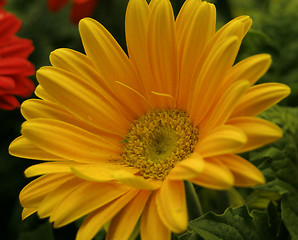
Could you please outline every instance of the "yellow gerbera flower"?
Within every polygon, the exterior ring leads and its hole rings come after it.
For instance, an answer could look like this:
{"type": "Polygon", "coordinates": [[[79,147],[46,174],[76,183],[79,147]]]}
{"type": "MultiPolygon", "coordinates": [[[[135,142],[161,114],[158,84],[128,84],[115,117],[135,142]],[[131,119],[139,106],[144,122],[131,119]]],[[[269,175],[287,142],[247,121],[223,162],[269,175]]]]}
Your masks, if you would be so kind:
{"type": "Polygon", "coordinates": [[[270,56],[266,54],[255,55],[233,65],[242,40],[251,25],[251,19],[247,16],[237,17],[215,32],[216,13],[214,5],[196,0],[187,0],[175,20],[169,0],[152,0],[148,6],[146,0],[130,0],[127,9],[125,22],[128,57],[105,28],[97,22],[88,18],[80,21],[79,28],[86,55],[67,49],[58,49],[50,54],[51,67],[43,67],[36,73],[39,84],[35,94],[41,99],[31,99],[22,104],[21,111],[27,121],[22,125],[21,136],[10,144],[10,154],[20,157],[48,161],[29,167],[25,172],[27,177],[42,175],[27,185],[20,194],[24,219],[36,211],[41,218],[48,217],[55,227],[61,227],[86,215],[77,235],[77,239],[91,239],[105,223],[110,223],[106,239],[128,239],[140,218],[140,232],[142,240],[151,239],[169,240],[171,232],[180,233],[187,228],[188,219],[185,195],[184,180],[209,188],[227,189],[233,186],[251,186],[264,183],[264,178],[261,172],[246,160],[236,154],[257,148],[281,137],[282,133],[276,124],[254,117],[287,96],[291,90],[285,85],[273,82],[252,86],[267,70],[271,62],[270,56]]]}

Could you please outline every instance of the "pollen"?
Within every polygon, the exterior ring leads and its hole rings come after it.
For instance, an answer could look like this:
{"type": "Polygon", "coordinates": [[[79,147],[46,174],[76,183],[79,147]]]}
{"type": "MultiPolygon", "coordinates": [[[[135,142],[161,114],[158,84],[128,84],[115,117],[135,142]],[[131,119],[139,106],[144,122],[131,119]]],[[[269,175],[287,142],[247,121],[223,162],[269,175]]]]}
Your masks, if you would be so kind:
{"type": "Polygon", "coordinates": [[[124,147],[122,155],[124,162],[126,166],[138,168],[140,173],[137,173],[147,179],[164,180],[168,173],[175,165],[177,163],[188,157],[193,151],[199,137],[199,132],[197,127],[194,127],[187,114],[183,111],[176,109],[155,109],[149,111],[133,122],[130,131],[124,140],[124,147]]]}

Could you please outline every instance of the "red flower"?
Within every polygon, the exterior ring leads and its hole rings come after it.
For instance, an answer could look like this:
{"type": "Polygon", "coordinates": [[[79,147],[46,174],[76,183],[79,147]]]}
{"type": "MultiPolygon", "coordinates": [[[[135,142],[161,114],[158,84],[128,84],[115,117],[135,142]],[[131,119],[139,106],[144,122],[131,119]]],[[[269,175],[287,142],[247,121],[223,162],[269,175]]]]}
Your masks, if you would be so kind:
{"type": "Polygon", "coordinates": [[[34,67],[27,59],[28,55],[33,51],[32,41],[28,39],[22,39],[14,35],[21,28],[21,21],[12,14],[5,11],[1,7],[6,3],[0,0],[0,109],[11,110],[19,107],[19,101],[13,96],[27,97],[31,95],[35,87],[32,81],[27,77],[35,73],[34,67]]]}
{"type": "MultiPolygon", "coordinates": [[[[71,21],[76,24],[83,18],[91,15],[93,10],[95,7],[98,0],[73,0],[73,4],[71,12],[71,21]]],[[[51,11],[57,11],[63,7],[69,0],[48,0],[48,6],[51,11]]]]}

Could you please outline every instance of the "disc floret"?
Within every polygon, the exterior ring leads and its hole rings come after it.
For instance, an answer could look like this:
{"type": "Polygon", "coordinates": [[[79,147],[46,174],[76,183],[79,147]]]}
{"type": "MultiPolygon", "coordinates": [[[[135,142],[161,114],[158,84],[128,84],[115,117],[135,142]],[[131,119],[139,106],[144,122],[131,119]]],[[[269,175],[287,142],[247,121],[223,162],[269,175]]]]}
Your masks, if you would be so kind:
{"type": "Polygon", "coordinates": [[[157,180],[163,180],[168,174],[170,170],[174,167],[176,163],[188,157],[193,151],[199,137],[198,129],[194,127],[187,114],[183,111],[176,109],[155,109],[149,111],[133,122],[131,129],[123,142],[125,144],[122,156],[124,160],[125,165],[140,169],[139,174],[146,178],[157,180]]]}

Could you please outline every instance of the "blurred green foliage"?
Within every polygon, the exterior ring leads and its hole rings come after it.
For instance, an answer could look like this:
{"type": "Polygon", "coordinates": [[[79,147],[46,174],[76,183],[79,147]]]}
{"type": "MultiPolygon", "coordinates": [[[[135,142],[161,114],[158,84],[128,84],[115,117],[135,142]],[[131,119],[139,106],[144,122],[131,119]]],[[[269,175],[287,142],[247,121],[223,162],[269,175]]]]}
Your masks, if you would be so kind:
{"type": "Polygon", "coordinates": [[[230,4],[235,4],[235,12],[237,15],[244,14],[250,15],[254,21],[251,29],[244,40],[240,58],[244,58],[250,55],[261,53],[269,53],[272,57],[272,66],[259,83],[266,82],[279,82],[287,84],[291,89],[293,93],[279,104],[290,106],[298,106],[298,101],[297,99],[298,91],[298,29],[297,25],[298,19],[298,1],[294,0],[275,0],[260,2],[262,1],[242,1],[232,0],[230,4]],[[253,3],[249,6],[248,2],[253,3]]]}
{"type": "MultiPolygon", "coordinates": [[[[292,89],[291,95],[280,104],[287,106],[298,106],[298,30],[297,26],[298,18],[298,0],[213,0],[217,8],[218,27],[222,26],[226,22],[237,16],[244,14],[252,16],[254,25],[245,38],[239,54],[237,61],[254,54],[263,53],[268,53],[272,55],[273,61],[272,66],[267,74],[259,82],[282,82],[288,84],[292,89]]],[[[74,239],[77,227],[74,223],[60,229],[52,229],[50,223],[46,220],[39,220],[36,214],[21,222],[21,207],[18,200],[19,191],[32,179],[25,179],[23,172],[25,168],[31,165],[37,161],[20,159],[10,156],[7,150],[10,142],[20,134],[21,123],[24,121],[18,109],[10,112],[0,111],[0,119],[2,126],[0,132],[1,139],[0,146],[0,203],[3,209],[0,220],[1,239],[17,239],[21,240],[46,239],[74,239]]],[[[51,51],[63,47],[74,49],[83,52],[82,46],[77,27],[69,21],[70,4],[57,13],[51,13],[47,8],[47,0],[9,0],[5,8],[19,17],[23,23],[19,36],[32,39],[36,50],[31,55],[29,59],[38,68],[49,64],[49,55],[51,51]]],[[[126,51],[124,26],[125,10],[128,0],[100,0],[92,17],[101,22],[112,34],[126,51]]],[[[223,213],[229,201],[227,196],[221,192],[214,192],[209,190],[198,188],[198,192],[202,196],[202,205],[207,210],[218,209],[217,213],[223,213]],[[223,199],[225,201],[216,202],[213,197],[223,199]]],[[[176,16],[184,0],[172,0],[175,14],[176,16]]],[[[283,195],[283,207],[292,207],[293,199],[286,198],[287,195],[283,195]]],[[[250,196],[252,189],[240,191],[243,196],[250,196]]],[[[240,211],[246,214],[245,209],[228,212],[236,216],[240,211]]],[[[188,232],[195,239],[199,239],[197,234],[188,232]]],[[[258,214],[257,219],[262,219],[264,215],[258,214]]],[[[272,205],[268,214],[273,214],[272,205]]],[[[219,219],[214,215],[208,215],[212,218],[219,219]]],[[[273,199],[278,204],[279,200],[273,199]]],[[[282,231],[288,231],[281,227],[282,231]]],[[[36,82],[34,75],[32,79],[36,82]]],[[[97,239],[101,239],[101,234],[97,239]]]]}

